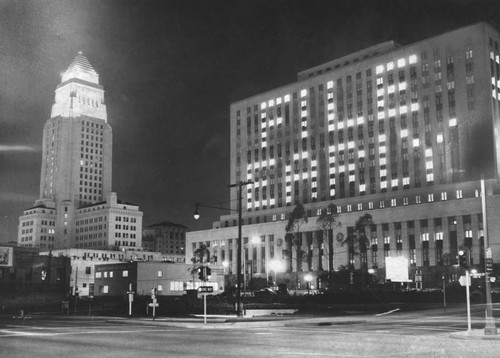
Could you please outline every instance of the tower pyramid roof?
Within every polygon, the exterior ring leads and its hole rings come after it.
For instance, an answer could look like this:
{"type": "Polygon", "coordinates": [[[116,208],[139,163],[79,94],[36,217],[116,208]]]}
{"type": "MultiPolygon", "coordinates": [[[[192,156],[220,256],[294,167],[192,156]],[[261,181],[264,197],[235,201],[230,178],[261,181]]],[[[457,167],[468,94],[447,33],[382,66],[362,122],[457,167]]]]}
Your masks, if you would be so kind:
{"type": "Polygon", "coordinates": [[[83,54],[80,50],[77,55],[69,66],[67,70],[67,71],[71,71],[77,69],[96,73],[92,66],[88,60],[83,54]]]}
{"type": "Polygon", "coordinates": [[[98,77],[99,77],[98,73],[94,69],[88,60],[81,51],[78,53],[62,76],[62,82],[65,82],[70,79],[77,78],[81,79],[97,84],[99,83],[98,77]]]}

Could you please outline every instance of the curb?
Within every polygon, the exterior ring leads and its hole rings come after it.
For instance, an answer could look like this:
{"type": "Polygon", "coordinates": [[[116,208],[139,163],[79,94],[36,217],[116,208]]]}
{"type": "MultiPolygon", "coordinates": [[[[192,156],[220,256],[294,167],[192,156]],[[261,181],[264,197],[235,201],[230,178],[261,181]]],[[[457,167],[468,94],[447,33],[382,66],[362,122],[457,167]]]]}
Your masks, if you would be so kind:
{"type": "Polygon", "coordinates": [[[465,331],[452,333],[450,334],[450,338],[454,339],[467,340],[500,340],[500,335],[486,335],[484,334],[484,330],[480,329],[476,329],[469,332],[465,331]]]}

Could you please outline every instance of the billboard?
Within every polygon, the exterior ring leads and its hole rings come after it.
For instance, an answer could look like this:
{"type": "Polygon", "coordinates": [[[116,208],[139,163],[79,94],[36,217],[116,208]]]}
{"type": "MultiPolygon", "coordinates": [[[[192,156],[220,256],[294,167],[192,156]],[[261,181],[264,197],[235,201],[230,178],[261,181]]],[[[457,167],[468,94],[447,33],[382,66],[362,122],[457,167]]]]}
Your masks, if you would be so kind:
{"type": "Polygon", "coordinates": [[[0,246],[0,267],[13,267],[13,247],[8,247],[0,246]]]}
{"type": "Polygon", "coordinates": [[[407,258],[403,257],[386,257],[385,263],[386,269],[386,280],[390,280],[393,282],[410,282],[409,277],[409,262],[407,258]]]}

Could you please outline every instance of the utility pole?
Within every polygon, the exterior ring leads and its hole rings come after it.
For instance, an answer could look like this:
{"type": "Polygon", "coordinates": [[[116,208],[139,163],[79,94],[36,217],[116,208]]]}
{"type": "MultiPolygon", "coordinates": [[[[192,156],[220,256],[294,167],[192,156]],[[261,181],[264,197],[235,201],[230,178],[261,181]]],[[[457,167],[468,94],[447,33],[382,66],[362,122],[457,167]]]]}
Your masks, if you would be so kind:
{"type": "Polygon", "coordinates": [[[237,288],[236,295],[237,305],[236,309],[238,318],[242,316],[241,288],[242,278],[241,270],[242,262],[242,193],[243,187],[249,184],[253,184],[253,181],[249,181],[251,180],[245,182],[241,181],[235,184],[230,184],[229,187],[236,187],[238,190],[238,228],[237,251],[237,288]]]}

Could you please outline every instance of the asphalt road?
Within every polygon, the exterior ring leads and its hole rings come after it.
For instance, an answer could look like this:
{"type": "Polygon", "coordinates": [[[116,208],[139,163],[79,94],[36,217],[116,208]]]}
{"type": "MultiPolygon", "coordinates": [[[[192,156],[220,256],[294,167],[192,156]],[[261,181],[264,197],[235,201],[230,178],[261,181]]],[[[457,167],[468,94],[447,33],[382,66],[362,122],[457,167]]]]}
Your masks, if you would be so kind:
{"type": "MultiPolygon", "coordinates": [[[[276,326],[247,327],[243,324],[229,328],[191,328],[171,327],[158,323],[118,320],[113,322],[105,318],[90,319],[83,317],[72,318],[50,317],[0,322],[0,357],[164,357],[475,357],[498,357],[500,353],[500,340],[493,341],[477,340],[473,341],[452,339],[449,333],[467,330],[464,311],[459,308],[445,314],[438,310],[410,313],[395,312],[377,316],[373,315],[356,316],[355,322],[349,317],[317,320],[311,317],[307,320],[287,321],[286,325],[276,326]]],[[[479,310],[475,309],[473,317],[473,329],[484,327],[479,310]]]]}

